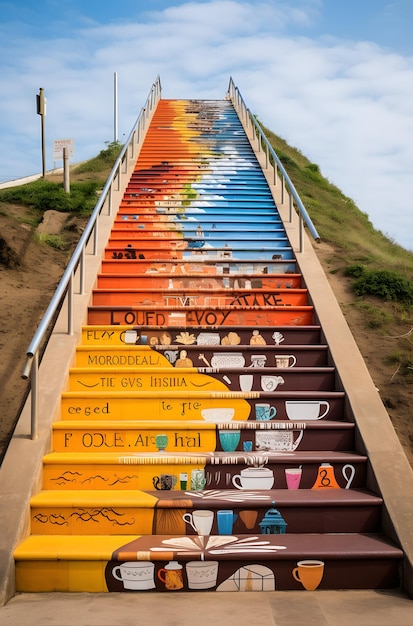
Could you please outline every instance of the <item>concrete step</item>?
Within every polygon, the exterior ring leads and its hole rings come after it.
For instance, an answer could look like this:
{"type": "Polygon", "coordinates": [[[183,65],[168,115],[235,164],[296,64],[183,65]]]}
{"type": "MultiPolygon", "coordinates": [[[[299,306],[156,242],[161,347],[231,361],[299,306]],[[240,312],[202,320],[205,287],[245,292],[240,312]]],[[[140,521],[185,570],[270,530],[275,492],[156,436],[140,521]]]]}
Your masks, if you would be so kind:
{"type": "Polygon", "coordinates": [[[122,259],[116,258],[102,259],[102,273],[140,274],[142,272],[161,275],[170,273],[176,275],[185,275],[200,272],[204,275],[222,275],[233,276],[239,275],[252,276],[251,281],[255,276],[280,275],[285,273],[296,274],[296,264],[293,259],[272,261],[252,260],[237,260],[231,259],[222,261],[207,259],[202,256],[197,258],[186,258],[183,262],[167,258],[160,262],[147,259],[127,259],[123,254],[122,259]]]}
{"type": "Polygon", "coordinates": [[[154,242],[148,241],[143,245],[133,245],[127,240],[118,240],[107,245],[104,252],[104,259],[148,259],[160,261],[169,260],[179,260],[184,264],[189,259],[194,260],[201,259],[210,260],[214,259],[222,263],[229,259],[247,260],[252,257],[261,256],[262,262],[271,261],[279,261],[294,260],[294,255],[287,241],[281,243],[286,245],[272,245],[265,247],[253,242],[247,250],[244,245],[234,245],[229,248],[224,246],[212,248],[206,246],[202,249],[188,247],[184,241],[170,242],[166,245],[161,247],[156,246],[154,242]]]}
{"type": "MultiPolygon", "coordinates": [[[[153,477],[161,473],[174,475],[178,481],[174,489],[179,490],[180,473],[186,473],[190,478],[195,470],[204,472],[205,488],[209,490],[224,490],[232,492],[231,498],[248,498],[253,494],[274,488],[287,488],[285,470],[301,468],[300,489],[320,489],[328,500],[330,492],[339,488],[364,489],[368,469],[366,456],[346,451],[305,451],[225,452],[203,452],[199,451],[174,453],[148,452],[124,452],[109,441],[103,450],[82,452],[52,452],[44,456],[43,489],[77,490],[128,489],[153,490],[153,477]],[[262,468],[248,481],[252,469],[262,468]]],[[[91,446],[101,441],[96,428],[96,437],[89,439],[91,446]]],[[[198,493],[195,497],[202,499],[204,494],[198,493]]],[[[137,432],[137,444],[141,440],[137,432]]]]}
{"type": "MultiPolygon", "coordinates": [[[[69,369],[69,390],[74,391],[88,390],[99,391],[124,391],[148,390],[164,388],[172,391],[186,389],[190,391],[202,390],[243,391],[258,391],[271,392],[277,389],[285,391],[305,390],[314,391],[335,391],[335,367],[254,368],[252,374],[245,374],[245,369],[241,367],[208,367],[196,368],[186,363],[191,360],[186,350],[179,353],[174,367],[155,368],[151,369],[123,368],[119,367],[115,368],[78,367],[69,369]],[[186,365],[180,365],[180,361],[186,365]]],[[[231,360],[239,357],[239,353],[221,353],[211,359],[231,360]]]]}
{"type": "MultiPolygon", "coordinates": [[[[193,272],[189,275],[174,272],[164,273],[137,273],[132,274],[111,273],[107,271],[98,274],[96,287],[100,290],[116,289],[147,289],[145,288],[157,289],[163,292],[170,290],[193,290],[197,288],[201,291],[205,289],[222,291],[225,287],[226,291],[242,289],[265,289],[273,292],[279,289],[302,289],[302,278],[300,274],[248,274],[231,276],[215,273],[208,273],[199,269],[198,272],[193,272]]],[[[208,266],[204,269],[208,271],[208,266]]]]}
{"type": "Polygon", "coordinates": [[[115,591],[203,591],[260,591],[317,589],[384,589],[399,586],[399,568],[402,552],[389,544],[380,534],[332,534],[304,534],[197,537],[114,535],[31,536],[16,549],[16,586],[18,592],[75,591],[96,592],[115,591]],[[47,575],[39,576],[35,573],[47,569],[47,575]],[[175,572],[167,577],[168,568],[175,572]]]}
{"type": "Polygon", "coordinates": [[[354,449],[354,425],[348,422],[320,421],[296,423],[284,422],[234,422],[218,425],[208,423],[154,420],[75,420],[63,419],[53,424],[52,441],[52,451],[57,452],[97,452],[114,450],[123,453],[158,452],[160,445],[164,445],[167,451],[176,454],[182,452],[187,453],[230,450],[239,451],[265,451],[270,450],[284,452],[297,451],[319,451],[323,450],[346,451],[354,449]]]}
{"type": "MultiPolygon", "coordinates": [[[[229,369],[236,364],[242,365],[251,370],[247,372],[243,371],[239,376],[244,376],[243,385],[248,390],[251,381],[251,390],[255,387],[256,377],[264,374],[275,366],[280,370],[279,374],[283,376],[285,370],[294,367],[325,367],[328,363],[328,347],[320,345],[298,346],[294,345],[278,347],[266,345],[259,348],[259,355],[255,346],[211,346],[189,345],[184,348],[186,355],[192,362],[195,368],[198,364],[205,365],[214,373],[218,368],[211,365],[220,365],[221,369],[229,369]]],[[[126,330],[121,335],[124,341],[119,345],[95,344],[96,348],[91,348],[89,344],[77,347],[75,366],[80,367],[142,367],[146,369],[174,365],[178,358],[183,358],[182,345],[155,345],[151,348],[145,345],[135,345],[135,342],[158,340],[158,336],[143,334],[151,331],[142,330],[142,335],[138,335],[138,330],[126,330]]],[[[203,368],[204,373],[209,373],[208,369],[203,368]]]]}
{"type": "Polygon", "coordinates": [[[340,391],[281,391],[267,392],[217,391],[189,390],[183,383],[180,390],[172,390],[162,379],[153,382],[153,390],[127,391],[112,391],[108,389],[100,391],[88,390],[63,392],[61,399],[61,417],[73,419],[151,419],[205,421],[218,424],[250,420],[267,421],[271,420],[301,422],[325,419],[341,421],[345,419],[344,408],[345,393],[340,391]]]}
{"type": "Polygon", "coordinates": [[[156,305],[145,307],[132,305],[128,306],[110,305],[88,306],[88,322],[92,325],[103,325],[156,326],[160,327],[181,326],[188,328],[203,326],[207,328],[214,328],[218,326],[233,326],[238,324],[250,328],[276,325],[285,326],[312,325],[314,321],[314,311],[313,306],[276,306],[235,308],[228,306],[217,309],[216,307],[174,306],[167,306],[156,305]]]}
{"type": "Polygon", "coordinates": [[[145,492],[128,490],[120,491],[63,491],[58,490],[42,491],[31,498],[31,534],[36,535],[106,535],[111,533],[129,535],[133,533],[141,535],[197,535],[196,519],[198,514],[209,526],[203,530],[212,535],[230,535],[261,534],[265,516],[274,503],[288,534],[304,533],[374,533],[380,530],[382,499],[372,494],[359,490],[335,489],[328,500],[319,490],[298,490],[276,489],[260,493],[251,494],[243,500],[239,493],[217,490],[206,494],[201,501],[187,492],[168,491],[164,489],[145,492]],[[232,513],[230,523],[223,525],[222,518],[228,518],[221,511],[232,513]]]}
{"type": "Polygon", "coordinates": [[[252,287],[233,289],[218,287],[214,284],[208,285],[206,280],[197,288],[168,288],[164,290],[154,287],[147,287],[141,286],[133,288],[110,287],[106,288],[97,288],[92,291],[92,306],[111,305],[154,307],[152,305],[159,305],[163,307],[207,307],[243,309],[247,307],[277,307],[282,306],[289,307],[304,306],[308,305],[308,290],[301,288],[277,288],[273,289],[252,287]]]}
{"type": "Polygon", "coordinates": [[[84,346],[98,345],[107,347],[133,345],[134,349],[148,352],[152,349],[160,351],[168,350],[170,346],[182,346],[189,350],[195,345],[205,350],[224,351],[241,349],[241,351],[252,349],[258,352],[272,349],[281,350],[285,348],[288,352],[291,346],[305,346],[312,347],[322,345],[320,325],[278,326],[267,325],[257,327],[256,323],[252,328],[226,325],[222,327],[216,326],[209,328],[202,326],[194,326],[189,330],[184,326],[172,324],[167,328],[162,328],[152,325],[142,325],[135,327],[131,325],[108,325],[90,325],[82,327],[82,342],[84,346]]]}

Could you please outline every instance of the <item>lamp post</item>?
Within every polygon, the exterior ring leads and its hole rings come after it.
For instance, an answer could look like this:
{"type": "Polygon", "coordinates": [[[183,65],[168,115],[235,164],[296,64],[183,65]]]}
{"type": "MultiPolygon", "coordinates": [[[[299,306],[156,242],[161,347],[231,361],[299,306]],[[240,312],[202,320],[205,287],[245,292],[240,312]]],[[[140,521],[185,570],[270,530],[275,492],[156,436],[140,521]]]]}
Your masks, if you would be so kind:
{"type": "Polygon", "coordinates": [[[114,76],[114,143],[118,143],[118,89],[117,74],[115,71],[114,76]]]}
{"type": "Polygon", "coordinates": [[[36,97],[37,110],[37,114],[41,116],[41,139],[42,161],[42,175],[44,179],[46,170],[45,145],[45,120],[44,120],[46,113],[46,99],[44,95],[44,89],[40,87],[39,93],[36,97]]]}

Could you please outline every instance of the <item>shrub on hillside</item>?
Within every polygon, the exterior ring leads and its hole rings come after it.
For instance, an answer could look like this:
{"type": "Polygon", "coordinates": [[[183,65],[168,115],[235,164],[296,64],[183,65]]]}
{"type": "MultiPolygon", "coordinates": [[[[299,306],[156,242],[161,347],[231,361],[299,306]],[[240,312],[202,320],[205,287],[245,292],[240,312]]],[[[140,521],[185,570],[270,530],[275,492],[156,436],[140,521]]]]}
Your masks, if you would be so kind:
{"type": "Polygon", "coordinates": [[[394,271],[386,270],[371,270],[367,269],[361,264],[356,264],[346,269],[346,275],[356,278],[353,284],[353,288],[356,294],[360,296],[367,295],[377,296],[386,300],[401,302],[408,304],[413,304],[413,283],[394,271]]]}

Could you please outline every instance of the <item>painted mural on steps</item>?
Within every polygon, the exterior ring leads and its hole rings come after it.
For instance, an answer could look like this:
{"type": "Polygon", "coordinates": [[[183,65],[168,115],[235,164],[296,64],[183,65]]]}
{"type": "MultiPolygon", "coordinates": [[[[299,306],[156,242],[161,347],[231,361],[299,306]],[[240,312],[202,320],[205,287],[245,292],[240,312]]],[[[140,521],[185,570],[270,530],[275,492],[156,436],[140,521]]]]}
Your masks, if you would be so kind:
{"type": "MultiPolygon", "coordinates": [[[[149,346],[160,358],[158,365],[174,367],[173,375],[153,371],[139,372],[129,379],[120,371],[102,384],[93,377],[77,379],[77,384],[97,388],[110,383],[111,389],[174,390],[228,390],[230,397],[216,403],[202,398],[164,402],[157,413],[152,402],[148,412],[160,419],[202,420],[215,428],[215,449],[223,457],[207,451],[204,466],[177,473],[167,468],[152,476],[152,486],[170,499],[179,490],[172,503],[158,498],[153,510],[153,526],[151,534],[119,548],[105,573],[108,590],[122,590],[276,590],[276,572],[273,565],[264,563],[276,552],[287,550],[281,540],[288,526],[274,506],[263,514],[262,505],[270,506],[275,471],[269,455],[294,454],[303,437],[307,419],[323,419],[331,409],[329,399],[303,400],[263,398],[287,383],[287,389],[294,389],[300,378],[290,382],[285,371],[297,365],[297,357],[280,349],[277,354],[259,352],[268,342],[257,328],[251,331],[248,343],[253,351],[236,350],[242,340],[238,331],[189,332],[141,330],[149,324],[164,326],[178,321],[182,326],[265,325],[303,325],[313,323],[312,308],[307,306],[307,294],[294,274],[295,268],[283,228],[274,229],[274,205],[261,174],[249,181],[251,193],[264,194],[258,208],[271,210],[254,221],[260,246],[251,237],[251,216],[241,225],[236,218],[236,235],[227,238],[234,224],[234,203],[240,208],[245,201],[245,170],[256,170],[256,163],[233,157],[218,159],[215,174],[208,163],[198,182],[186,183],[184,193],[157,193],[146,174],[145,187],[126,196],[107,257],[140,261],[139,271],[148,276],[129,296],[133,309],[106,311],[105,323],[131,325],[121,335],[124,345],[149,346]],[[231,509],[205,510],[215,497],[223,506],[236,505],[238,513],[231,509]],[[238,181],[217,173],[225,167],[241,171],[238,181]],[[293,307],[299,307],[292,313],[262,311],[263,307],[293,307]],[[144,263],[153,256],[159,257],[160,246],[168,265],[144,263]],[[258,563],[243,562],[243,555],[252,553],[261,559],[258,563]],[[254,429],[237,428],[239,420],[250,420],[254,429]],[[229,454],[243,454],[245,465],[240,470],[238,455],[234,463],[229,454]],[[238,198],[233,191],[237,181],[242,189],[238,198]],[[207,211],[218,209],[221,214],[211,217],[207,211]],[[247,308],[258,309],[248,318],[247,308]],[[237,561],[224,561],[230,553],[237,561]],[[273,420],[290,419],[290,424],[273,420]]],[[[142,441],[160,454],[202,451],[202,431],[193,431],[184,439],[179,433],[169,431],[136,437],[132,451],[142,441]]],[[[289,574],[305,588],[316,589],[323,578],[324,563],[316,559],[296,563],[289,574]]],[[[289,467],[283,468],[287,489],[298,489],[302,479],[303,467],[289,467]]],[[[334,477],[334,467],[327,463],[313,487],[339,486],[334,477]]],[[[131,282],[116,281],[117,290],[112,301],[125,307],[131,282]]],[[[285,339],[281,332],[273,331],[270,344],[279,347],[285,339]]],[[[110,295],[101,292],[101,303],[111,306],[110,295]]],[[[352,465],[346,488],[354,478],[355,469],[352,465]]],[[[169,175],[176,168],[166,169],[161,175],[169,175]]],[[[114,287],[102,282],[98,289],[114,287]]],[[[97,291],[93,303],[100,305],[97,291]]],[[[124,460],[133,465],[133,456],[124,460]]]]}
{"type": "MultiPolygon", "coordinates": [[[[79,387],[113,391],[138,387],[141,391],[157,389],[194,391],[198,389],[229,390],[232,381],[238,380],[239,392],[230,395],[230,406],[211,408],[209,397],[205,409],[201,399],[195,403],[180,400],[176,407],[169,397],[162,416],[164,432],[151,431],[112,432],[111,436],[89,432],[65,434],[65,448],[114,447],[128,452],[127,456],[119,455],[118,462],[126,466],[135,488],[143,490],[154,499],[146,511],[95,510],[89,515],[83,509],[77,512],[78,526],[100,523],[102,532],[107,532],[102,517],[114,533],[118,525],[132,532],[134,527],[147,528],[148,534],[118,548],[105,570],[106,585],[110,591],[189,590],[275,591],[277,578],[286,576],[286,567],[281,568],[270,559],[275,553],[289,548],[283,540],[288,528],[289,513],[285,519],[272,500],[274,487],[292,490],[301,488],[324,489],[350,488],[357,470],[352,464],[294,467],[294,453],[301,443],[309,420],[323,419],[328,413],[331,404],[326,400],[299,402],[299,412],[294,414],[294,400],[283,400],[285,407],[282,421],[277,421],[276,402],[251,404],[250,392],[256,376],[258,386],[271,394],[280,383],[279,376],[269,376],[278,384],[268,390],[266,361],[269,356],[276,369],[285,375],[307,355],[286,354],[276,355],[285,338],[282,332],[272,330],[271,345],[266,344],[269,331],[246,330],[253,352],[246,357],[242,351],[227,353],[227,345],[239,346],[242,338],[237,332],[203,332],[196,335],[181,331],[174,336],[163,331],[151,331],[146,335],[136,328],[113,328],[109,331],[85,328],[85,340],[98,347],[102,340],[106,350],[99,353],[99,361],[118,365],[117,369],[99,378],[93,368],[75,368],[71,374],[71,391],[79,387]],[[201,359],[206,347],[213,350],[223,344],[225,352],[213,353],[218,362],[196,369],[188,358],[189,345],[197,351],[191,357],[201,359]],[[195,429],[184,435],[175,427],[181,417],[191,420],[192,426],[199,420],[210,427],[209,432],[195,429]],[[204,463],[186,471],[183,465],[177,473],[176,462],[190,461],[196,451],[203,453],[204,463]],[[127,373],[118,366],[128,364],[132,355],[134,370],[127,373]],[[267,354],[255,355],[257,345],[272,348],[267,354]],[[131,454],[135,451],[152,453],[150,460],[131,454]],[[242,560],[253,553],[257,563],[242,560]],[[141,470],[133,477],[129,471],[135,466],[141,470]],[[112,341],[115,349],[110,355],[107,347],[112,341]],[[181,342],[186,351],[172,349],[181,342]],[[213,432],[214,442],[203,440],[213,432]],[[167,430],[168,421],[173,423],[173,430],[167,430]],[[244,407],[242,424],[239,406],[244,407]],[[246,366],[254,374],[244,374],[246,366]],[[230,555],[237,560],[225,560],[230,555]]],[[[306,589],[316,589],[324,577],[324,563],[316,558],[296,562],[288,573],[306,589]]],[[[109,417],[116,417],[110,399],[104,407],[109,417]]],[[[98,365],[91,349],[88,353],[89,366],[98,365]]],[[[78,407],[68,406],[67,415],[77,414],[78,407]]],[[[51,521],[45,518],[32,521],[45,524],[51,521]]],[[[85,478],[79,471],[77,478],[81,483],[85,478]]],[[[60,516],[58,524],[70,523],[60,516]]],[[[141,413],[146,399],[140,398],[141,413]]],[[[261,400],[261,393],[257,392],[254,399],[261,400]]],[[[297,522],[291,518],[292,532],[297,522]]],[[[71,511],[72,524],[76,512],[71,511]]]]}
{"type": "MultiPolygon", "coordinates": [[[[366,536],[380,526],[380,500],[365,499],[366,456],[354,453],[354,425],[346,421],[346,393],[336,386],[336,375],[314,311],[266,181],[230,103],[161,102],[150,127],[115,221],[97,279],[74,365],[69,370],[67,390],[61,395],[60,420],[53,425],[53,451],[43,459],[43,490],[31,502],[31,534],[55,537],[59,564],[44,566],[50,586],[67,577],[60,590],[79,590],[81,578],[88,590],[117,592],[248,591],[343,588],[353,584],[347,567],[341,568],[336,556],[365,550],[366,536]],[[84,548],[93,554],[94,561],[75,561],[84,548]],[[70,555],[63,566],[63,550],[70,555]]],[[[375,561],[375,575],[379,585],[390,574],[375,561]]],[[[23,590],[30,576],[22,567],[23,590]]],[[[363,565],[356,561],[363,580],[363,565]]]]}

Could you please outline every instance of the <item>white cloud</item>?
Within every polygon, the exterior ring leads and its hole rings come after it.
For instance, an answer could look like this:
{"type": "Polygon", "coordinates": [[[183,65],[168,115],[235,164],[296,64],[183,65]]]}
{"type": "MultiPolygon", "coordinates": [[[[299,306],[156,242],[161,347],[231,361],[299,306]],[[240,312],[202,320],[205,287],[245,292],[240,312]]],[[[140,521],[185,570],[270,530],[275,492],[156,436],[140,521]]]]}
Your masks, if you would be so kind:
{"type": "Polygon", "coordinates": [[[0,131],[7,154],[0,156],[0,181],[40,170],[40,120],[35,113],[35,94],[44,86],[48,102],[46,130],[50,168],[53,139],[75,138],[77,160],[91,157],[113,138],[113,72],[118,74],[119,104],[119,136],[128,135],[155,77],[160,74],[164,98],[223,98],[232,75],[250,109],[269,128],[295,146],[320,166],[322,173],[357,202],[360,209],[368,213],[375,226],[409,248],[413,248],[413,229],[409,227],[409,199],[413,194],[412,168],[413,146],[409,140],[413,129],[413,60],[368,42],[357,42],[329,37],[311,38],[305,35],[323,7],[319,1],[249,3],[225,0],[193,2],[152,13],[148,23],[139,20],[102,25],[85,21],[86,26],[69,32],[65,38],[38,40],[18,36],[15,40],[7,36],[7,27],[2,25],[3,41],[0,46],[3,79],[0,89],[0,131]]]}

